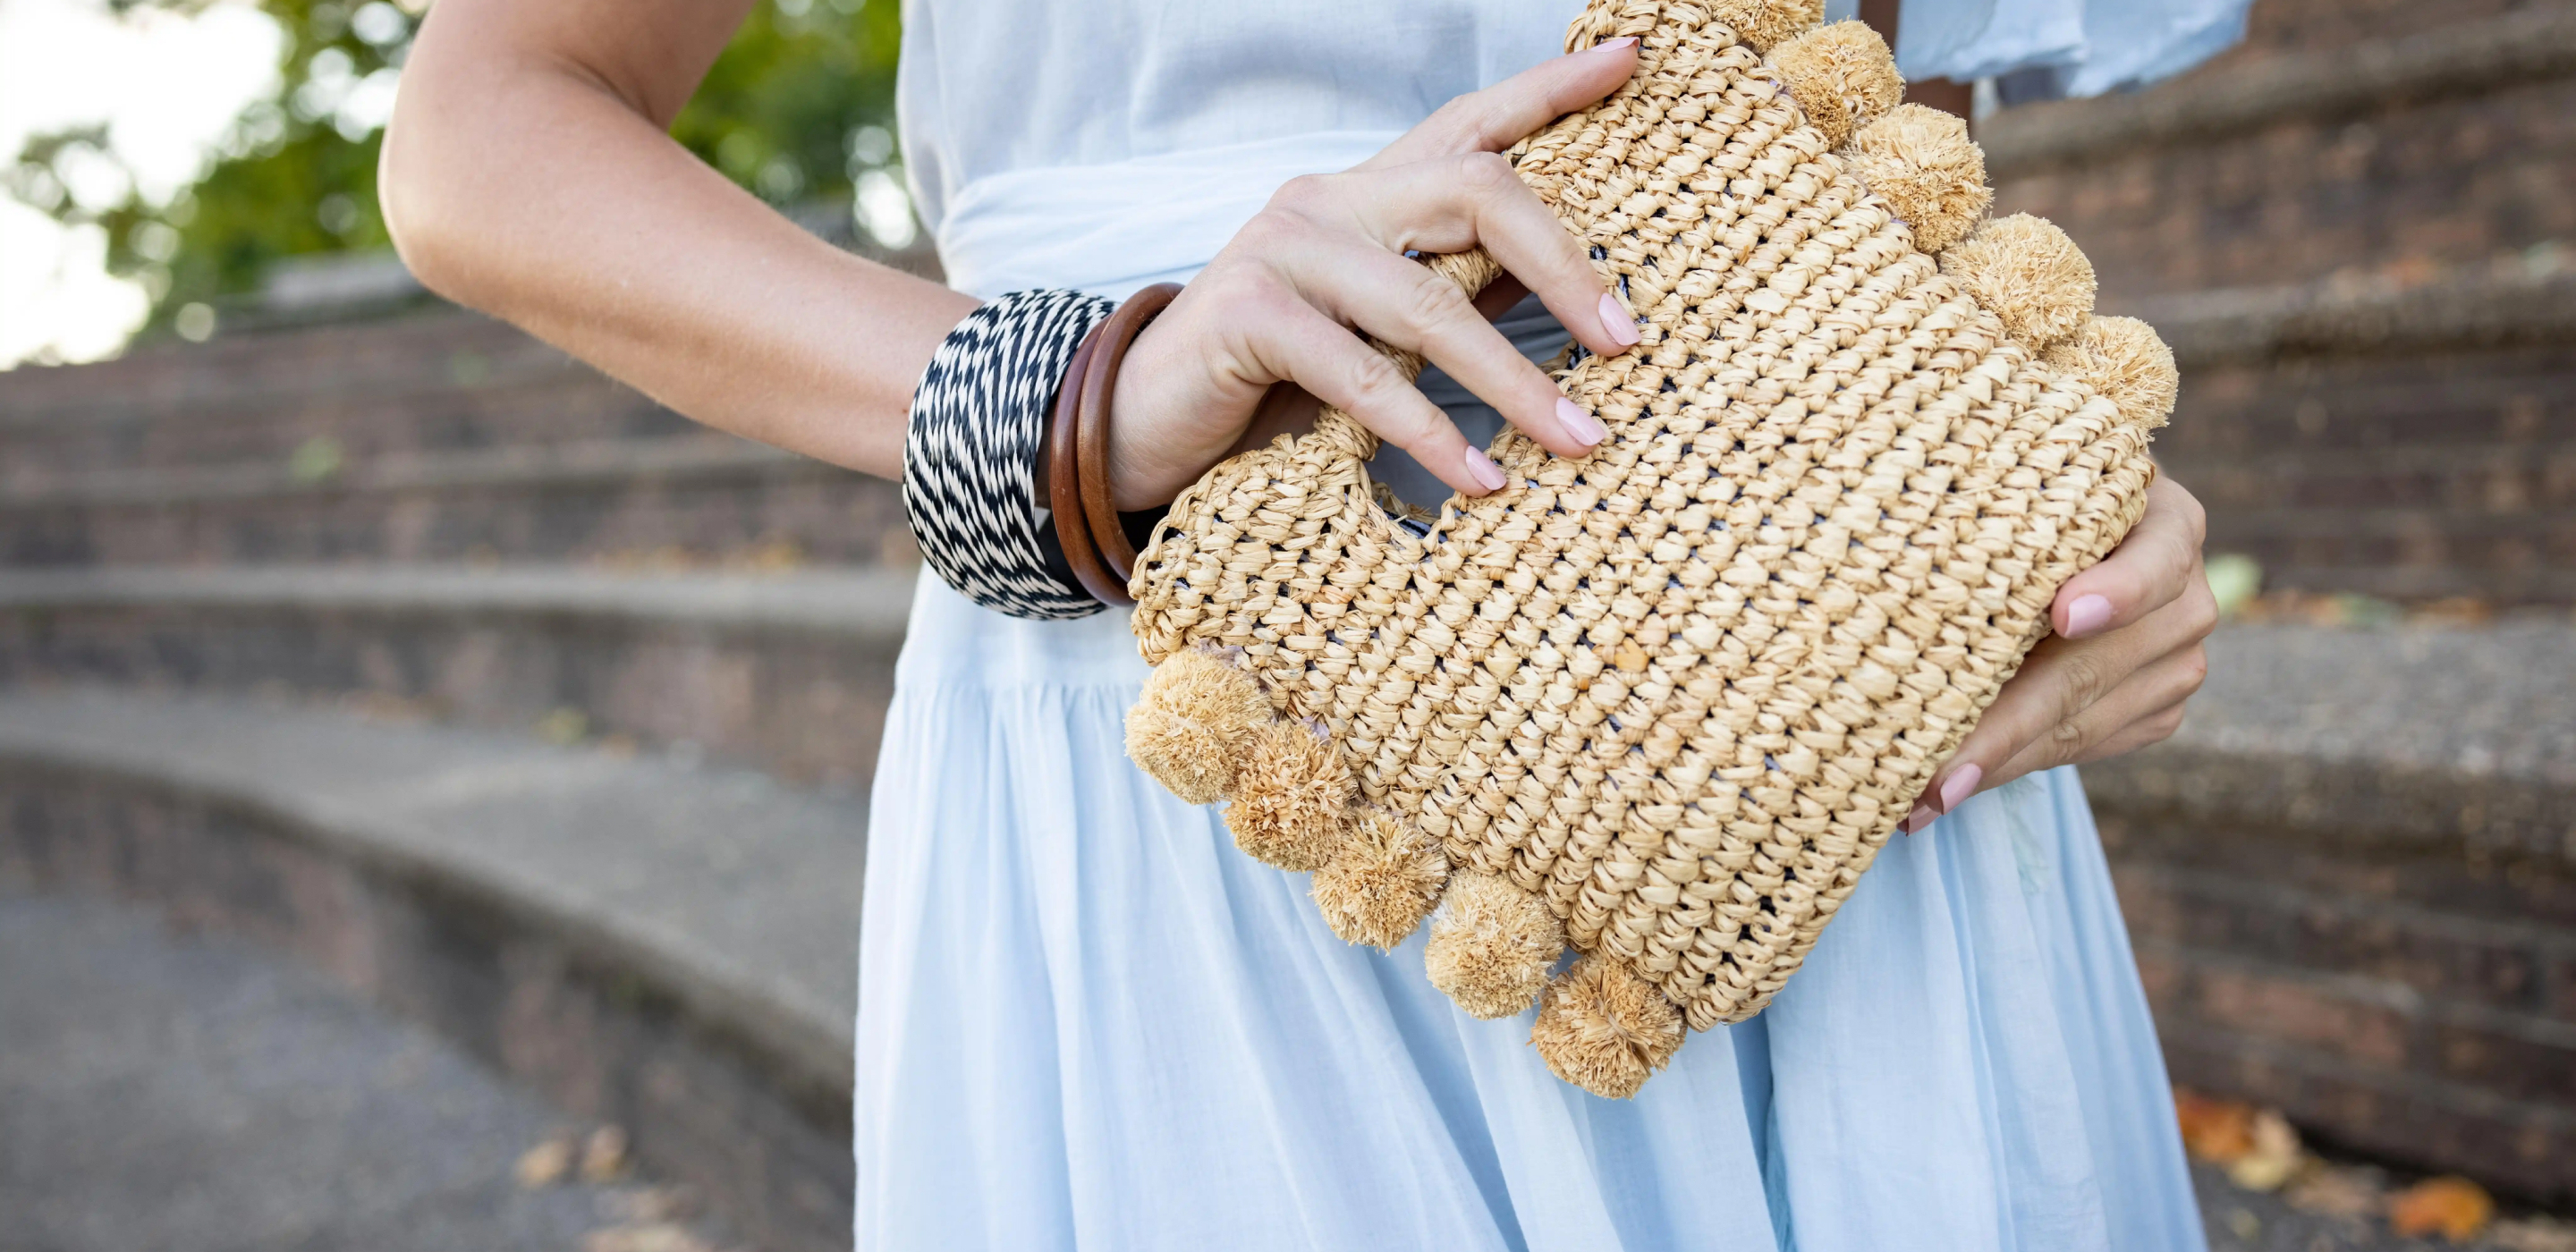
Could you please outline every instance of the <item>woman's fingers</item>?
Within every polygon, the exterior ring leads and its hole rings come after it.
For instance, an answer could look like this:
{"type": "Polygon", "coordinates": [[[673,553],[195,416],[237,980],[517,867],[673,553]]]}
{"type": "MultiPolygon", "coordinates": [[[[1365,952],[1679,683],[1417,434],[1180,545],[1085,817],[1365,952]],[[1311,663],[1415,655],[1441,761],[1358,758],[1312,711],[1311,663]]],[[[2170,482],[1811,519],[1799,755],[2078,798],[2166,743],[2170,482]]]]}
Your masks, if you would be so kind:
{"type": "MultiPolygon", "coordinates": [[[[1507,271],[1538,295],[1560,322],[1592,352],[1614,355],[1640,339],[1633,317],[1610,293],[1583,246],[1499,155],[1472,151],[1359,172],[1292,180],[1271,201],[1285,234],[1354,232],[1388,253],[1457,253],[1480,245],[1507,271]]],[[[1310,291],[1337,280],[1319,262],[1308,265],[1310,291]]],[[[1308,248],[1280,248],[1271,253],[1286,259],[1308,254],[1308,248]]]]}
{"type": "Polygon", "coordinates": [[[2150,738],[2143,735],[2155,720],[2170,711],[2177,726],[2184,701],[2198,689],[2206,675],[2206,653],[2197,643],[2177,650],[2138,669],[2109,694],[2020,749],[1983,781],[1982,787],[1996,787],[2028,773],[2101,759],[2156,741],[2171,733],[2170,727],[2150,738]]]}
{"type": "Polygon", "coordinates": [[[2163,608],[2202,580],[2200,573],[2206,514],[2197,499],[2170,478],[2161,477],[2148,488],[2146,512],[2109,557],[2063,584],[2052,605],[2051,620],[2056,634],[2066,639],[2083,639],[2125,627],[2163,608]]]}
{"type": "Polygon", "coordinates": [[[1421,354],[1551,452],[1563,456],[1583,456],[1607,436],[1600,421],[1565,397],[1552,380],[1524,357],[1453,283],[1426,267],[1360,242],[1336,247],[1327,242],[1290,262],[1289,275],[1305,298],[1327,316],[1360,329],[1380,340],[1421,354]]]}
{"type": "MultiPolygon", "coordinates": [[[[2087,736],[2108,737],[2108,730],[2091,730],[2081,718],[2141,672],[2176,655],[2188,655],[2190,665],[2162,670],[2149,684],[2189,676],[2183,695],[2198,686],[2202,653],[2199,647],[2216,623],[2216,603],[2203,580],[2132,624],[2085,640],[2052,637],[2039,644],[1920,798],[1905,827],[1911,831],[1977,792],[2015,775],[2005,773],[2026,750],[2045,741],[2060,746],[2052,765],[2075,759],[2087,736]]],[[[2102,717],[2137,716],[2170,702],[2162,698],[2105,708],[2102,717]]]]}
{"type": "Polygon", "coordinates": [[[1615,40],[1592,51],[1554,60],[1447,106],[1398,142],[1348,173],[1292,179],[1135,343],[1115,401],[1123,419],[1112,427],[1110,475],[1122,508],[1164,501],[1256,430],[1293,428],[1302,405],[1270,401],[1283,381],[1339,407],[1462,492],[1479,495],[1502,486],[1505,477],[1391,363],[1335,319],[1432,359],[1552,452],[1578,456],[1606,437],[1595,418],[1570,403],[1488,323],[1525,283],[1587,349],[1609,355],[1639,342],[1634,318],[1608,291],[1583,248],[1495,153],[1552,120],[1615,91],[1635,71],[1635,40],[1615,40]],[[1462,251],[1481,244],[1517,282],[1499,287],[1489,302],[1471,301],[1399,253],[1462,251]]]}
{"type": "Polygon", "coordinates": [[[1254,350],[1270,371],[1344,411],[1387,442],[1402,448],[1447,485],[1471,495],[1483,495],[1504,485],[1504,474],[1484,452],[1471,446],[1442,409],[1425,398],[1389,359],[1341,325],[1302,301],[1291,301],[1256,332],[1254,350]]]}
{"type": "Polygon", "coordinates": [[[1451,100],[1402,137],[1357,168],[1363,169],[1473,151],[1500,152],[1561,116],[1598,101],[1623,85],[1635,71],[1637,39],[1625,37],[1542,63],[1490,87],[1451,100]]]}
{"type": "Polygon", "coordinates": [[[2062,764],[2082,764],[2113,757],[2163,741],[2180,728],[2186,706],[2180,699],[2168,705],[2138,713],[2117,724],[2095,728],[2099,737],[2089,738],[2081,750],[2068,760],[2054,760],[2046,743],[2031,745],[2000,771],[1996,785],[2062,764]]]}

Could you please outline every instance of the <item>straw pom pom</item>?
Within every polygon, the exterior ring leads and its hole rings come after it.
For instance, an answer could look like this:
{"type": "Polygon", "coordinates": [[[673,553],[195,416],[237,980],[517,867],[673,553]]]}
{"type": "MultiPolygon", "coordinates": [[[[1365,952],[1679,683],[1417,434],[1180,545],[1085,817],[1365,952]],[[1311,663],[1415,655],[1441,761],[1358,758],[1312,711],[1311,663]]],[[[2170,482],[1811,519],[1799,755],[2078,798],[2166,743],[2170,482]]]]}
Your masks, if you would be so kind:
{"type": "Polygon", "coordinates": [[[1707,6],[1711,17],[1734,31],[1757,54],[1766,53],[1779,44],[1821,24],[1824,14],[1824,0],[1715,0],[1707,6]]]}
{"type": "Polygon", "coordinates": [[[1312,879],[1311,894],[1328,924],[1344,941],[1391,949],[1411,934],[1438,901],[1449,868],[1438,841],[1380,809],[1365,810],[1345,837],[1341,850],[1312,879]]]}
{"type": "Polygon", "coordinates": [[[2179,378],[2173,352],[2147,323],[2128,317],[2094,317],[2070,337],[2050,347],[2042,356],[2044,363],[2083,382],[2113,402],[2125,420],[2151,429],[2165,424],[2178,398],[2179,378]]]}
{"type": "Polygon", "coordinates": [[[1859,131],[1843,154],[1844,160],[1871,190],[1885,199],[1893,213],[1912,228],[1916,249],[1928,254],[1938,252],[1969,234],[1992,201],[1981,150],[1971,141],[1966,121],[1952,114],[1917,104],[1904,104],[1859,131]]]}
{"type": "Polygon", "coordinates": [[[1126,749],[1131,760],[1189,804],[1210,804],[1225,796],[1254,734],[1273,720],[1269,700],[1254,677],[1203,651],[1186,648],[1163,661],[1147,679],[1138,703],[1128,713],[1125,728],[1126,749]]]}
{"type": "Polygon", "coordinates": [[[1308,871],[1324,866],[1339,848],[1357,788],[1338,748],[1302,722],[1282,719],[1258,731],[1237,772],[1225,818],[1239,848],[1251,857],[1285,870],[1308,871]]]}
{"type": "Polygon", "coordinates": [[[1540,993],[1565,946],[1562,924],[1540,899],[1494,874],[1463,870],[1451,879],[1432,918],[1425,954],[1426,971],[1432,983],[1472,1016],[1488,1020],[1511,1016],[1527,1009],[1540,993]]]}
{"type": "Polygon", "coordinates": [[[1768,57],[1811,124],[1824,134],[1828,148],[1840,148],[1858,128],[1898,106],[1905,86],[1886,43],[1877,33],[1858,21],[1846,21],[1814,29],[1780,44],[1768,57]]]}
{"type": "Polygon", "coordinates": [[[2025,213],[1989,221],[1972,236],[1941,253],[1938,259],[1941,271],[1952,276],[1979,304],[1999,316],[2007,333],[2030,349],[2042,349],[2078,329],[2091,313],[2096,287],[2094,271],[2086,257],[2061,230],[2045,220],[2025,213]]]}
{"type": "Polygon", "coordinates": [[[1532,1032],[1532,1044],[1556,1076],[1605,1098],[1628,1098],[1673,1057],[1683,1041],[1683,1019],[1661,992],[1612,959],[1596,955],[1581,959],[1546,987],[1532,1032]]]}

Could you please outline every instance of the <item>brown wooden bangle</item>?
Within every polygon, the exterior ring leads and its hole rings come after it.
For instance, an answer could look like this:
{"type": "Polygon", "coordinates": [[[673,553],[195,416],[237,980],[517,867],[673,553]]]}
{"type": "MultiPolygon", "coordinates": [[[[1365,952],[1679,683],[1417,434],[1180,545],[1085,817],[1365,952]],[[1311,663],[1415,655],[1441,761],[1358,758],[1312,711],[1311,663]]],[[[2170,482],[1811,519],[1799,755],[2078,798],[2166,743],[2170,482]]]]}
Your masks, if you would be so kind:
{"type": "Polygon", "coordinates": [[[1133,603],[1127,596],[1124,577],[1113,577],[1101,562],[1090,531],[1082,501],[1077,437],[1082,379],[1103,337],[1097,326],[1082,340],[1061,384],[1051,416],[1045,459],[1048,499],[1057,538],[1072,571],[1087,593],[1112,605],[1133,603]]]}
{"type": "Polygon", "coordinates": [[[1078,425],[1080,497],[1098,560],[1121,585],[1117,598],[1101,597],[1113,605],[1134,604],[1124,591],[1138,556],[1123,529],[1108,478],[1111,400],[1125,353],[1141,330],[1170,305],[1182,289],[1181,284],[1165,282],[1141,289],[1124,301],[1098,331],[1100,341],[1082,370],[1078,425]]]}

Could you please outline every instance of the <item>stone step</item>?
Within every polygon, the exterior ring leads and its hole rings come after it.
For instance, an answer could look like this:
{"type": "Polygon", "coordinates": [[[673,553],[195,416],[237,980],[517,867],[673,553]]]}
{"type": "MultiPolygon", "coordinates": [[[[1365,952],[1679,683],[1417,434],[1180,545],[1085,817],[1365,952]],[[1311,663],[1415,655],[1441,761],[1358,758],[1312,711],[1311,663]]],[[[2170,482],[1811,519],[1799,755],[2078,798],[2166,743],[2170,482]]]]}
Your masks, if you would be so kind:
{"type": "Polygon", "coordinates": [[[0,570],[0,684],[97,683],[149,690],[271,695],[393,718],[442,721],[604,743],[612,749],[741,763],[838,793],[863,794],[869,783],[915,577],[890,571],[653,574],[575,567],[293,567],[0,570]]]}
{"type": "Polygon", "coordinates": [[[761,775],[549,746],[527,738],[383,722],[256,701],[216,701],[93,690],[0,693],[0,878],[45,889],[99,889],[155,902],[184,924],[227,930],[292,950],[339,982],[439,1031],[580,1119],[624,1125],[638,1155],[661,1176],[694,1185],[757,1246],[795,1252],[848,1247],[850,1067],[866,814],[857,802],[785,788],[761,775]]]}
{"type": "Polygon", "coordinates": [[[1987,119],[1979,133],[1998,189],[1998,212],[2034,212],[2063,226],[2091,256],[2107,294],[2120,297],[2263,283],[2302,283],[2350,270],[2406,272],[2489,261],[2530,248],[2576,248],[2576,199],[2562,193],[2576,182],[2576,76],[2576,5],[2550,2],[2494,13],[2491,5],[2417,5],[2418,16],[2361,42],[2227,58],[2147,91],[2007,109],[1987,119]]]}
{"type": "Polygon", "coordinates": [[[201,405],[271,405],[340,386],[361,390],[412,389],[468,378],[487,379],[555,368],[567,357],[506,324],[442,304],[400,317],[340,321],[239,336],[228,335],[197,345],[165,341],[144,345],[117,359],[92,364],[12,370],[0,375],[0,429],[115,418],[139,405],[173,412],[201,405]]]}
{"type": "Polygon", "coordinates": [[[2529,511],[2576,512],[2576,441],[2557,445],[2488,444],[2292,449],[2233,456],[2164,450],[2158,458],[2168,470],[2184,478],[2206,505],[2231,509],[2455,510],[2492,515],[2529,511]]]}
{"type": "Polygon", "coordinates": [[[2212,62],[2218,65],[2248,64],[2288,53],[2340,50],[2375,41],[2429,35],[2462,23],[2505,16],[2536,7],[2535,0],[2448,0],[2436,5],[2413,0],[2256,0],[2249,11],[2244,40],[2212,62]]]}
{"type": "Polygon", "coordinates": [[[2211,674],[2179,734],[2165,744],[2084,770],[2176,1082],[2276,1104],[2304,1129],[2340,1145],[2420,1168],[2463,1172],[2547,1204],[2576,1198],[2576,868],[2576,627],[2557,617],[2514,619],[2480,629],[2323,630],[2288,626],[2226,626],[2210,642],[2211,674]]]}
{"type": "Polygon", "coordinates": [[[2471,274],[2417,286],[2332,284],[2227,290],[2114,305],[2149,319],[2174,346],[2185,381],[2173,422],[2157,434],[2156,455],[2210,510],[2210,549],[2256,556],[2272,587],[2415,598],[2470,596],[2502,603],[2576,603],[2576,272],[2538,279],[2471,274]]]}
{"type": "Polygon", "coordinates": [[[41,490],[70,476],[111,471],[237,467],[325,476],[335,469],[385,456],[501,446],[699,435],[714,441],[717,436],[530,337],[469,314],[449,310],[382,322],[316,327],[141,354],[160,370],[148,375],[125,369],[132,361],[0,373],[0,487],[41,490]],[[78,383],[76,404],[30,404],[22,392],[43,392],[63,381],[78,383]],[[293,369],[274,378],[281,360],[293,369]]]}
{"type": "Polygon", "coordinates": [[[54,475],[40,483],[0,485],[0,565],[271,563],[377,561],[680,559],[713,562],[756,555],[832,564],[907,567],[918,561],[895,484],[743,440],[704,432],[661,438],[509,446],[385,455],[314,476],[289,461],[106,469],[54,475]]]}
{"type": "MultiPolygon", "coordinates": [[[[0,487],[38,489],[97,472],[235,466],[325,477],[340,466],[409,453],[690,435],[717,436],[574,360],[523,336],[510,357],[489,366],[431,368],[400,379],[367,379],[361,367],[324,363],[276,394],[223,394],[224,386],[206,385],[206,393],[164,398],[107,366],[61,366],[32,374],[77,374],[98,371],[76,412],[17,412],[9,395],[22,370],[0,375],[0,487]]],[[[417,323],[441,318],[439,313],[411,319],[259,336],[287,356],[301,356],[292,340],[307,334],[337,343],[366,343],[366,334],[410,341],[417,323]]],[[[205,374],[220,372],[237,353],[206,344],[205,374]]],[[[480,322],[467,314],[442,314],[453,322],[480,322]]],[[[452,361],[488,361],[458,352],[452,361]]]]}
{"type": "MultiPolygon", "coordinates": [[[[25,686],[0,692],[0,874],[107,885],[298,948],[345,980],[445,1029],[578,1111],[634,1126],[648,1159],[727,1198],[737,1219],[831,1230],[847,1178],[848,937],[855,933],[860,817],[855,803],[657,754],[551,747],[517,736],[397,723],[277,700],[25,686]]],[[[2181,1082],[2276,1103],[2320,1137],[2422,1169],[2461,1171],[2549,1204],[2576,1190],[2576,803],[2576,627],[2518,619],[2480,630],[2226,627],[2212,640],[2212,681],[2173,742],[2085,770],[2174,1073],[2181,1082]]]]}

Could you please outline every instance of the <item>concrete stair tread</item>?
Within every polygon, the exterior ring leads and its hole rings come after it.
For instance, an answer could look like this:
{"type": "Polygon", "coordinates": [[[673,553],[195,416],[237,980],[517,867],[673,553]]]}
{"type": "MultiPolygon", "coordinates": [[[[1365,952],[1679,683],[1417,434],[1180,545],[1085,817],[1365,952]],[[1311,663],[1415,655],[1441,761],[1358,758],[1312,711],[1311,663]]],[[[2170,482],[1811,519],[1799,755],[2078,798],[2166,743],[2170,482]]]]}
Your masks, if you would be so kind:
{"type": "Polygon", "coordinates": [[[2576,788],[2576,622],[2507,620],[2491,626],[2334,629],[2294,625],[2242,624],[2222,628],[2210,641],[2211,674],[2175,742],[2197,746],[2296,753],[2327,758],[2542,779],[2576,788]]]}
{"type": "Polygon", "coordinates": [[[298,474],[290,463],[278,458],[211,464],[111,468],[47,473],[28,465],[0,484],[0,508],[133,505],[155,507],[253,498],[373,491],[413,491],[520,485],[569,485],[750,468],[795,467],[846,473],[774,447],[707,433],[409,452],[376,457],[324,475],[298,474]]]}
{"type": "Polygon", "coordinates": [[[417,565],[185,567],[115,566],[50,569],[0,569],[0,609],[59,609],[109,607],[256,608],[466,614],[535,614],[800,630],[882,641],[901,637],[918,573],[878,568],[818,569],[769,573],[629,570],[575,565],[515,564],[490,566],[425,564],[417,565]]]}
{"type": "Polygon", "coordinates": [[[2209,640],[2210,675],[2174,738],[2153,747],[2084,768],[2097,810],[2176,812],[2195,822],[2242,823],[2308,832],[2329,844],[2467,844],[2496,852],[2576,866],[2576,621],[2534,614],[2481,627],[2356,629],[2243,624],[2224,627],[2209,640]]]}
{"type": "Polygon", "coordinates": [[[134,779],[269,813],[359,863],[424,876],[531,917],[612,959],[701,1020],[726,1023],[784,1055],[811,1081],[847,1081],[855,1003],[855,953],[865,841],[865,805],[787,788],[762,775],[550,746],[525,737],[383,722],[280,704],[67,687],[0,693],[0,757],[28,764],[134,779]]]}

